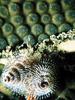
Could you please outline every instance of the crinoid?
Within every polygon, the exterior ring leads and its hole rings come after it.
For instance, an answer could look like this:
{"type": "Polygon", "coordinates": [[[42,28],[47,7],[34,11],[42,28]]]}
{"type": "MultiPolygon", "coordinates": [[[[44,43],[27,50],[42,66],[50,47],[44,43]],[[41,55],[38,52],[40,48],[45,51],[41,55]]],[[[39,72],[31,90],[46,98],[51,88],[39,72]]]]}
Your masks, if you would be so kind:
{"type": "Polygon", "coordinates": [[[41,100],[45,99],[47,100],[48,97],[53,97],[51,96],[57,93],[55,92],[59,89],[61,89],[62,83],[64,88],[64,82],[60,82],[65,80],[63,79],[62,78],[63,74],[62,76],[63,69],[62,71],[63,66],[68,66],[64,62],[67,56],[64,56],[64,54],[68,53],[68,54],[75,51],[75,45],[74,47],[75,39],[74,41],[75,36],[74,31],[70,31],[66,34],[67,33],[63,33],[57,36],[53,35],[51,36],[49,40],[44,41],[40,44],[39,44],[33,48],[34,47],[27,46],[29,47],[25,49],[19,49],[14,52],[10,51],[11,52],[3,52],[2,55],[4,55],[5,53],[6,58],[2,58],[0,61],[1,62],[5,64],[5,66],[3,70],[3,72],[1,76],[1,81],[6,87],[10,89],[14,92],[19,93],[17,94],[24,95],[27,99],[28,100],[41,100]],[[69,49],[67,49],[69,45],[70,46],[72,47],[69,49]],[[68,46],[67,47],[67,48],[64,47],[68,46]],[[72,42],[69,42],[70,41],[72,42]],[[71,45],[72,44],[74,45],[71,45]]]}

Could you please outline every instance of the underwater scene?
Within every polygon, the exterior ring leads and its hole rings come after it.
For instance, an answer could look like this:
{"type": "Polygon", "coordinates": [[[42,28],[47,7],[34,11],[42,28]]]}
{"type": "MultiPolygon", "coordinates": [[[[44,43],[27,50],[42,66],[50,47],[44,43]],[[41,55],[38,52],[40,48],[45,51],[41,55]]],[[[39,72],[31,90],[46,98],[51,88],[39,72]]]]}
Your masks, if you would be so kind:
{"type": "Polygon", "coordinates": [[[75,0],[0,0],[0,100],[75,100],[75,0]]]}

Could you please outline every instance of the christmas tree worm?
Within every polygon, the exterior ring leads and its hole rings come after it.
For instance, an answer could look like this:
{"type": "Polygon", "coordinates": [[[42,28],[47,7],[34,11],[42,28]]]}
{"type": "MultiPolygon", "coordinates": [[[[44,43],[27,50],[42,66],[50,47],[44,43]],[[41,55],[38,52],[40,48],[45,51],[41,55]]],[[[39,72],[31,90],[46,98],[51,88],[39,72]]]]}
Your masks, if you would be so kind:
{"type": "Polygon", "coordinates": [[[54,35],[50,36],[50,39],[44,40],[42,43],[38,44],[34,47],[27,46],[27,48],[22,48],[21,50],[21,47],[17,48],[14,52],[8,49],[7,50],[2,52],[1,54],[2,58],[0,59],[0,63],[2,63],[6,66],[3,69],[1,77],[1,83],[6,87],[12,90],[12,91],[21,95],[24,95],[27,100],[40,100],[46,99],[53,96],[54,95],[56,95],[58,90],[63,91],[61,90],[65,88],[64,82],[65,83],[63,76],[65,76],[62,74],[63,72],[62,68],[63,69],[67,70],[71,72],[75,72],[73,69],[74,69],[74,64],[75,60],[73,59],[75,56],[74,54],[75,50],[75,32],[74,30],[66,33],[62,33],[57,36],[54,35]],[[67,68],[68,65],[68,70],[67,68]]]}

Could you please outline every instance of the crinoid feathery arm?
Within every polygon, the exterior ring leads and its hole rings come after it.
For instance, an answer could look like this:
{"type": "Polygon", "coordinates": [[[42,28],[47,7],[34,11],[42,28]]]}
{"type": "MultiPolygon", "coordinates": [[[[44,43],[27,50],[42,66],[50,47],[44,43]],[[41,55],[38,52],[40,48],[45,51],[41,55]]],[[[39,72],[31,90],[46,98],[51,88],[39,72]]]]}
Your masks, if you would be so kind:
{"type": "MultiPolygon", "coordinates": [[[[61,75],[62,73],[61,69],[63,66],[67,66],[67,63],[63,62],[66,61],[60,58],[62,58],[62,55],[64,59],[68,59],[64,55],[64,53],[68,52],[66,53],[74,52],[74,48],[71,47],[74,45],[75,41],[74,39],[75,37],[74,30],[72,31],[67,32],[69,33],[62,33],[57,36],[53,35],[49,37],[51,38],[48,40],[43,41],[42,43],[38,44],[34,47],[29,47],[26,49],[19,49],[14,52],[9,52],[6,54],[5,52],[5,55],[7,55],[9,56],[5,58],[7,61],[3,70],[1,77],[1,82],[4,86],[21,95],[24,95],[27,99],[28,100],[37,100],[41,99],[46,98],[46,99],[53,96],[59,88],[61,89],[62,84],[61,81],[63,80],[61,75]],[[68,48],[69,44],[71,48],[70,49],[68,48]],[[61,56],[60,54],[60,50],[62,54],[61,56]],[[67,42],[70,41],[69,43],[67,42]],[[72,43],[73,45],[71,45],[72,43]],[[67,49],[66,47],[67,45],[67,49]]],[[[3,61],[2,59],[1,63],[3,61]]]]}

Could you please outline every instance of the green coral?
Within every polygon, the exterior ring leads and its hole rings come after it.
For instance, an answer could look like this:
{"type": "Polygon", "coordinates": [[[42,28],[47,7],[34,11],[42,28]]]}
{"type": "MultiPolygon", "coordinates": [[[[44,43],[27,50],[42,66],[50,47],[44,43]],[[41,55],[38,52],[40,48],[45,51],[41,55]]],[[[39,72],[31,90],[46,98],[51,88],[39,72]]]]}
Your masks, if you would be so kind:
{"type": "Polygon", "coordinates": [[[5,36],[7,36],[13,33],[13,29],[14,30],[12,25],[9,23],[5,23],[2,28],[2,30],[5,36]]]}
{"type": "Polygon", "coordinates": [[[47,4],[45,4],[47,3],[43,1],[41,2],[39,1],[36,6],[36,9],[39,14],[43,14],[43,13],[47,12],[48,8],[47,4]]]}
{"type": "Polygon", "coordinates": [[[49,36],[48,35],[43,33],[44,34],[40,34],[38,38],[38,43],[40,43],[46,39],[49,39],[49,36]]]}
{"type": "Polygon", "coordinates": [[[23,17],[20,15],[14,15],[16,16],[12,16],[10,20],[12,24],[16,27],[20,26],[23,22],[23,17]]]}
{"type": "Polygon", "coordinates": [[[5,49],[7,45],[7,41],[4,39],[6,38],[0,37],[0,50],[5,49]]]}
{"type": "MultiPolygon", "coordinates": [[[[45,37],[46,36],[48,35],[48,39],[51,34],[59,34],[59,32],[63,32],[64,31],[66,32],[73,28],[75,28],[74,26],[75,20],[75,10],[74,3],[75,5],[75,0],[0,0],[0,36],[4,36],[3,37],[9,46],[11,44],[8,41],[8,35],[14,34],[16,38],[17,35],[18,40],[22,42],[25,35],[32,35],[32,37],[36,38],[37,44],[39,41],[39,39],[38,39],[41,35],[45,33],[45,37]],[[25,28],[22,32],[22,26],[26,26],[26,28],[25,28]],[[48,25],[49,24],[51,25],[48,25]]],[[[17,47],[17,42],[16,45],[17,47]]]]}
{"type": "Polygon", "coordinates": [[[45,27],[45,31],[49,36],[57,33],[58,32],[57,27],[53,24],[47,24],[45,27]]]}
{"type": "Polygon", "coordinates": [[[9,15],[8,9],[4,6],[2,5],[0,5],[0,17],[5,18],[3,19],[7,19],[9,15]]]}
{"type": "Polygon", "coordinates": [[[17,35],[21,38],[23,39],[25,36],[26,35],[29,33],[29,28],[25,25],[20,25],[16,30],[17,35]]]}
{"type": "Polygon", "coordinates": [[[7,37],[8,42],[11,47],[14,46],[19,43],[19,39],[18,38],[15,34],[12,34],[8,36],[7,37]]]}
{"type": "Polygon", "coordinates": [[[19,14],[20,8],[18,4],[14,3],[10,3],[8,6],[9,12],[12,17],[13,14],[13,16],[17,14],[19,14]]]}
{"type": "Polygon", "coordinates": [[[50,3],[49,8],[49,13],[52,14],[52,15],[60,12],[60,5],[57,3],[50,3]]]}
{"type": "Polygon", "coordinates": [[[41,18],[41,22],[44,24],[47,24],[51,22],[51,16],[48,14],[42,14],[41,18]]]}
{"type": "Polygon", "coordinates": [[[69,10],[65,12],[65,16],[67,21],[70,23],[71,23],[75,22],[75,10],[69,10]]]}
{"type": "Polygon", "coordinates": [[[34,36],[37,36],[43,33],[44,30],[42,25],[40,24],[36,24],[32,26],[31,31],[34,36]]]}
{"type": "Polygon", "coordinates": [[[62,7],[64,11],[70,9],[74,8],[73,7],[74,0],[61,0],[62,7]]]}
{"type": "Polygon", "coordinates": [[[62,24],[64,22],[64,18],[63,15],[58,13],[59,14],[55,14],[52,18],[53,23],[58,26],[62,24]]]}
{"type": "Polygon", "coordinates": [[[23,5],[23,13],[26,15],[32,12],[33,12],[34,8],[33,2],[29,1],[25,1],[23,5]]]}
{"type": "Polygon", "coordinates": [[[67,32],[68,30],[72,30],[72,26],[71,25],[67,23],[64,23],[60,25],[58,29],[59,32],[67,32]]]}
{"type": "Polygon", "coordinates": [[[27,17],[27,21],[28,25],[32,26],[33,25],[37,23],[38,23],[39,18],[38,14],[34,13],[30,13],[27,17]]]}
{"type": "Polygon", "coordinates": [[[33,46],[37,43],[36,42],[35,37],[33,35],[29,34],[30,35],[26,35],[23,39],[25,44],[33,46]]]}

